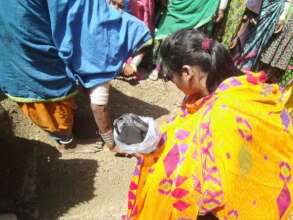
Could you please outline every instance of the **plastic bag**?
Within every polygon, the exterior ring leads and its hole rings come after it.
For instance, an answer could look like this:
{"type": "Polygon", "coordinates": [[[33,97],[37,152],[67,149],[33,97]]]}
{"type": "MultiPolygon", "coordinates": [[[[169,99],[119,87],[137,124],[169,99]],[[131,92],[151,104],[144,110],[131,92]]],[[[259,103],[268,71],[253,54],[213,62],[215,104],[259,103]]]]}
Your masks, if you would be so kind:
{"type": "Polygon", "coordinates": [[[153,118],[149,117],[138,116],[130,113],[131,114],[125,114],[120,117],[114,121],[114,129],[113,133],[115,142],[117,147],[122,150],[130,154],[139,153],[148,154],[156,150],[156,149],[161,137],[161,133],[157,127],[157,123],[153,118]],[[137,142],[138,138],[142,141],[138,143],[128,144],[122,141],[123,140],[129,143],[129,140],[125,136],[129,137],[132,136],[135,140],[131,142],[137,142]],[[126,133],[121,132],[125,126],[129,126],[129,121],[131,121],[131,125],[135,127],[132,129],[126,129],[126,133]],[[140,130],[142,134],[145,134],[143,139],[141,139],[141,134],[140,136],[138,130],[140,130]],[[142,123],[137,123],[140,119],[142,123]],[[135,117],[139,117],[138,121],[135,117]],[[130,117],[133,121],[129,120],[130,117]],[[146,132],[143,131],[147,128],[146,132]]]}
{"type": "Polygon", "coordinates": [[[144,122],[139,116],[131,113],[127,113],[125,114],[124,114],[114,121],[114,129],[118,135],[118,137],[119,141],[124,143],[125,144],[129,145],[131,144],[135,144],[139,143],[143,141],[148,131],[148,123],[144,122]]]}

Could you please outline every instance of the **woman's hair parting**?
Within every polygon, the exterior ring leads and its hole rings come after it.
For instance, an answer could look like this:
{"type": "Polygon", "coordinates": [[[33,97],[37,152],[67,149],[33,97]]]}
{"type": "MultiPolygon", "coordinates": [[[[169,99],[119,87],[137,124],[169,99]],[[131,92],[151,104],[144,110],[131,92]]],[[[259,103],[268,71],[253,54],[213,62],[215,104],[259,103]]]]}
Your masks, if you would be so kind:
{"type": "Polygon", "coordinates": [[[164,40],[164,42],[162,43],[160,52],[162,57],[162,66],[163,70],[177,72],[175,73],[180,73],[183,65],[198,66],[204,72],[208,75],[206,84],[207,88],[210,92],[214,91],[222,81],[232,76],[236,76],[244,74],[240,70],[236,68],[228,51],[224,47],[224,46],[215,40],[208,38],[201,32],[195,29],[182,29],[176,32],[164,40]]]}

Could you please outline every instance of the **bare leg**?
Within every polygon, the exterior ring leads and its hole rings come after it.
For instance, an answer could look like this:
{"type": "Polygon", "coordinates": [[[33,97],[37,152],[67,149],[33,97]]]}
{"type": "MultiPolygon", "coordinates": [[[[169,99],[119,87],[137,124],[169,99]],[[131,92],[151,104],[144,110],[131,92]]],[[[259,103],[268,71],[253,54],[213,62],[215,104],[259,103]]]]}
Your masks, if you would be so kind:
{"type": "MultiPolygon", "coordinates": [[[[112,126],[110,118],[109,110],[108,109],[108,105],[99,105],[91,104],[91,108],[97,125],[101,134],[104,134],[110,131],[112,131],[112,126]]],[[[120,149],[116,147],[114,142],[112,143],[105,143],[108,148],[112,151],[117,153],[121,153],[123,154],[124,152],[120,150],[120,149]]]]}
{"type": "Polygon", "coordinates": [[[110,120],[110,115],[108,109],[108,105],[99,105],[91,104],[91,108],[95,119],[95,121],[100,131],[100,133],[104,133],[112,129],[112,126],[110,120]]]}
{"type": "Polygon", "coordinates": [[[106,82],[104,83],[88,89],[88,93],[90,98],[91,105],[91,109],[97,126],[99,130],[99,132],[102,138],[110,150],[115,147],[114,142],[112,131],[112,126],[110,118],[110,114],[108,108],[108,102],[109,94],[110,82],[106,82]]]}
{"type": "Polygon", "coordinates": [[[110,119],[110,115],[108,107],[108,102],[109,92],[110,82],[106,82],[106,83],[101,84],[89,89],[89,93],[91,104],[91,108],[96,124],[99,129],[100,136],[101,136],[105,144],[109,149],[110,150],[114,152],[123,153],[115,145],[112,129],[112,124],[110,119]]]}

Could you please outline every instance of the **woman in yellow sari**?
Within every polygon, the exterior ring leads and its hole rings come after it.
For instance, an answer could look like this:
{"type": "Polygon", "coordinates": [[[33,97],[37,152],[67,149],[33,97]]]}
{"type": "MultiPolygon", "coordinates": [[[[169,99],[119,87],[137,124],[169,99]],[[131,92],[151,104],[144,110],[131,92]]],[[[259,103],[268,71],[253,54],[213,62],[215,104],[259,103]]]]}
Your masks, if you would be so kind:
{"type": "Polygon", "coordinates": [[[162,45],[161,53],[163,60],[162,64],[167,75],[186,96],[180,110],[177,114],[161,126],[162,137],[157,150],[151,154],[140,156],[130,185],[127,220],[188,220],[195,219],[199,216],[211,213],[222,220],[237,219],[248,220],[293,219],[293,125],[282,98],[282,93],[277,85],[270,85],[265,83],[266,75],[262,73],[247,72],[245,75],[234,67],[230,56],[224,47],[216,41],[207,38],[201,33],[193,29],[183,29],[168,37],[162,45]]]}

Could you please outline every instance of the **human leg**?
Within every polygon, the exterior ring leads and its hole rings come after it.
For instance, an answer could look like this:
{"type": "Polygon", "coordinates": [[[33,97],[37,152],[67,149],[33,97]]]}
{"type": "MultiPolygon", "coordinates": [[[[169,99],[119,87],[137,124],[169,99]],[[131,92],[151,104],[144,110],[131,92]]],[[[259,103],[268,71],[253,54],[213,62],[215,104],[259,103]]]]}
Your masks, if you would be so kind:
{"type": "Polygon", "coordinates": [[[111,151],[119,153],[123,153],[115,146],[110,117],[109,109],[108,104],[109,94],[110,82],[107,82],[96,86],[89,89],[89,93],[91,105],[91,107],[98,129],[99,127],[99,132],[105,144],[111,151]]]}

